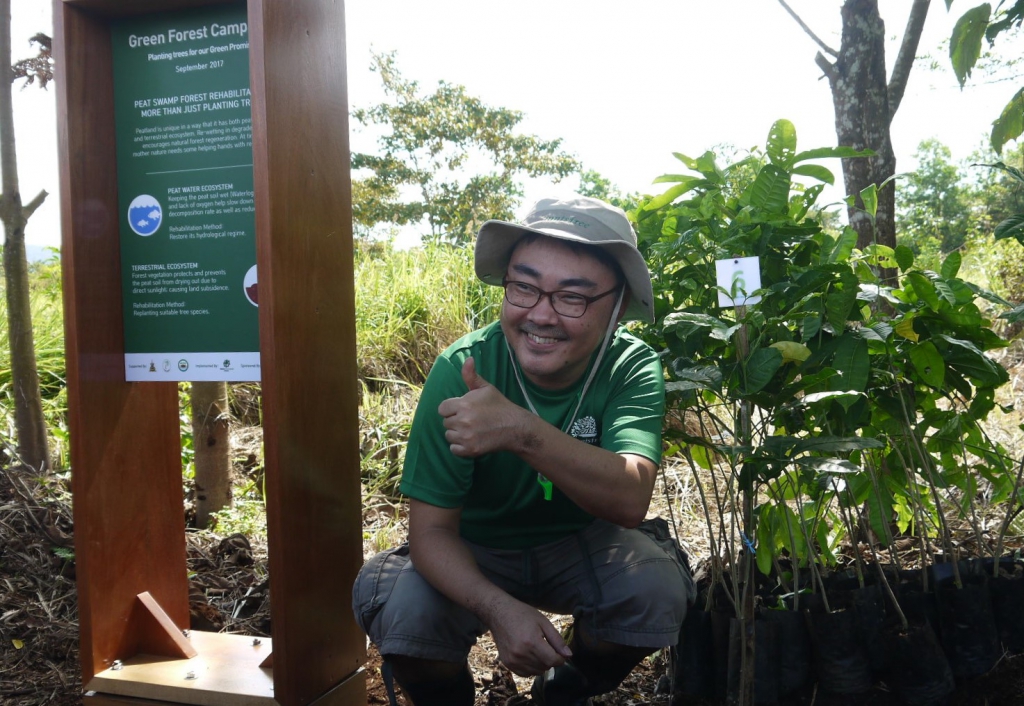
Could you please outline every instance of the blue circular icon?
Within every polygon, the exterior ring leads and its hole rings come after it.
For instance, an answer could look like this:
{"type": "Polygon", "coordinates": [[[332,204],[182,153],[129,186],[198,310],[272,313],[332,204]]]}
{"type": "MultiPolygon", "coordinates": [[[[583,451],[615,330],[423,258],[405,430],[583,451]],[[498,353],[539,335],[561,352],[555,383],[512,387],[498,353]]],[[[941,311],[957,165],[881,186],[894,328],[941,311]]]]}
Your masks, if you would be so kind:
{"type": "Polygon", "coordinates": [[[180,359],[178,362],[178,367],[179,371],[183,372],[187,371],[189,367],[189,363],[184,359],[180,359]]]}
{"type": "Polygon", "coordinates": [[[137,235],[148,236],[156,232],[162,221],[162,209],[160,203],[152,196],[143,194],[136,197],[129,206],[128,219],[131,228],[137,235]]]}

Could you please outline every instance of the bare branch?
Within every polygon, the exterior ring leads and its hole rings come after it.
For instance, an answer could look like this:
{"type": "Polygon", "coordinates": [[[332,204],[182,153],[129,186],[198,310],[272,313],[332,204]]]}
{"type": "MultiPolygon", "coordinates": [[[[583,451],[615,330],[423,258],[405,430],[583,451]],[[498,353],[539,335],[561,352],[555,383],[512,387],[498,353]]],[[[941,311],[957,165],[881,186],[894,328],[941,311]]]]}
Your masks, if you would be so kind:
{"type": "Polygon", "coordinates": [[[26,222],[31,216],[43,203],[48,195],[47,191],[43,189],[29,203],[24,205],[22,209],[23,217],[26,222]]]}
{"type": "Polygon", "coordinates": [[[777,0],[782,6],[798,24],[824,52],[838,58],[839,53],[823,42],[790,7],[785,0],[777,0]]]}
{"type": "Polygon", "coordinates": [[[837,78],[837,70],[835,64],[831,62],[820,52],[818,52],[815,57],[815,62],[823,71],[831,83],[837,78]]]}
{"type": "Polygon", "coordinates": [[[914,0],[899,52],[892,71],[888,85],[889,120],[891,121],[897,110],[903,97],[916,54],[931,0],[914,0]]]}

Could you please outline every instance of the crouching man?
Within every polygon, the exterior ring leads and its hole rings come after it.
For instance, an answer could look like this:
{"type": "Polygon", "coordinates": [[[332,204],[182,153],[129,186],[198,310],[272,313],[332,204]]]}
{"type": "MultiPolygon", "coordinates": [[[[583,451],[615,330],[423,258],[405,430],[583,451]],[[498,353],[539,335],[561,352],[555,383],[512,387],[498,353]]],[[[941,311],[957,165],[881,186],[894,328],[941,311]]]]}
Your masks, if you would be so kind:
{"type": "Polygon", "coordinates": [[[538,201],[521,224],[490,220],[481,227],[475,249],[475,271],[482,281],[505,288],[500,321],[460,338],[438,357],[425,383],[413,423],[400,488],[409,498],[409,543],[376,556],[363,567],[354,586],[355,615],[383,657],[385,666],[416,706],[472,706],[475,692],[466,657],[477,638],[490,629],[502,662],[519,676],[535,676],[532,699],[547,706],[584,705],[590,697],[614,689],[645,656],[676,643],[693,588],[687,569],[671,541],[645,523],[661,457],[664,381],[657,353],[618,325],[626,319],[653,320],[651,278],[624,212],[596,199],[582,198],[538,201]],[[564,637],[540,611],[573,616],[572,627],[564,637]]]}

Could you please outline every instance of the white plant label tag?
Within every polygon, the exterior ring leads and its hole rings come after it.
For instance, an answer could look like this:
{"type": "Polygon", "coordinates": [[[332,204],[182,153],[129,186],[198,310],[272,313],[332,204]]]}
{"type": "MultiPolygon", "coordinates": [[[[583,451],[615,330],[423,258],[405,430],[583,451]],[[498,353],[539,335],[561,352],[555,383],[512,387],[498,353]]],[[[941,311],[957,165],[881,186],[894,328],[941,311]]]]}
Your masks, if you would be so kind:
{"type": "Polygon", "coordinates": [[[761,288],[761,280],[758,256],[734,258],[716,261],[717,283],[719,290],[719,305],[723,307],[750,306],[762,300],[760,295],[749,296],[749,294],[761,288]]]}

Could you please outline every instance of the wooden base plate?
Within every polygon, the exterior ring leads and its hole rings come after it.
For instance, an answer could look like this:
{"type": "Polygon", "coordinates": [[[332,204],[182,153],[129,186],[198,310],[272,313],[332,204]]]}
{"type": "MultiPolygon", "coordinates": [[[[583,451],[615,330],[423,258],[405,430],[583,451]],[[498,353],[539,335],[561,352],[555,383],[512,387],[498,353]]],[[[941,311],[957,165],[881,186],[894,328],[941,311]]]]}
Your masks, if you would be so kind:
{"type": "Polygon", "coordinates": [[[111,668],[97,674],[87,685],[86,690],[105,694],[200,706],[269,706],[277,703],[274,698],[272,670],[259,666],[271,654],[272,642],[270,638],[260,638],[257,645],[252,636],[197,632],[193,631],[189,638],[198,655],[189,659],[178,659],[141,654],[125,661],[119,670],[111,668]]]}

